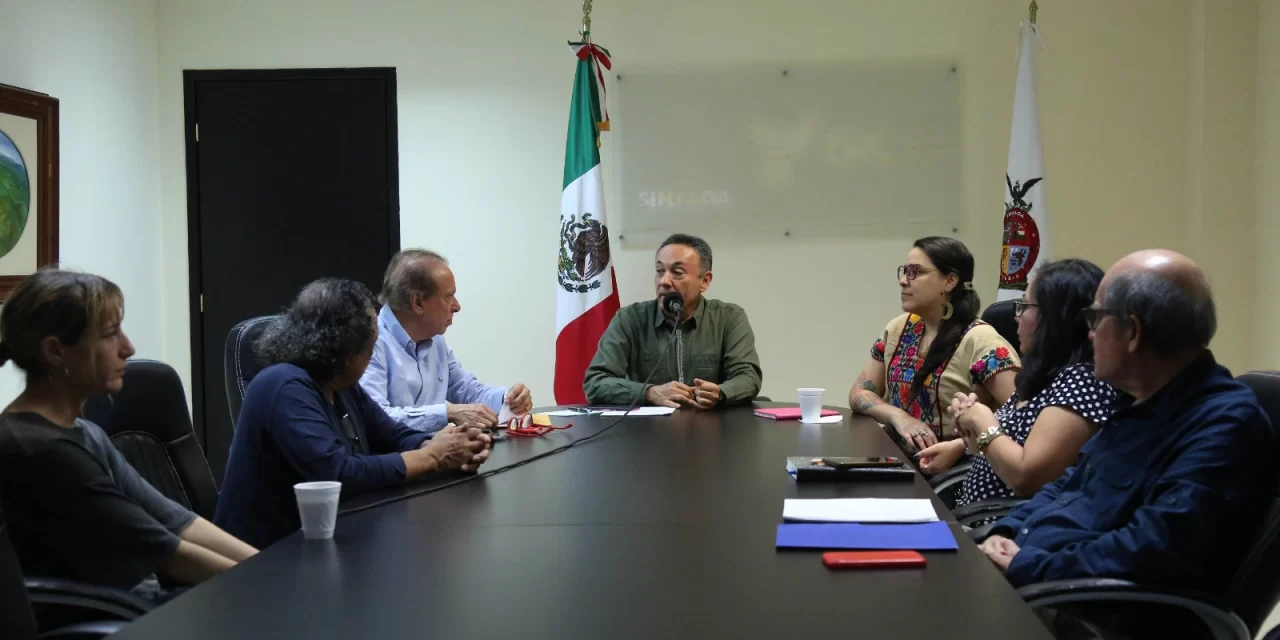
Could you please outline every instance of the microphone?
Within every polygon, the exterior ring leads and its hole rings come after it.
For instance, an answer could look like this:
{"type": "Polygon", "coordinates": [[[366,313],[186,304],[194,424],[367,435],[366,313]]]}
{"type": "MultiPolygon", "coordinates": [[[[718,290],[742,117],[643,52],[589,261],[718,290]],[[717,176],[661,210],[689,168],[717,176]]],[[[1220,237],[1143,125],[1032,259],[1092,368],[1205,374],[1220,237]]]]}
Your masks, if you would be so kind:
{"type": "Polygon", "coordinates": [[[681,294],[677,292],[670,292],[662,296],[660,303],[663,310],[668,314],[676,318],[678,323],[684,304],[684,300],[681,294]]]}

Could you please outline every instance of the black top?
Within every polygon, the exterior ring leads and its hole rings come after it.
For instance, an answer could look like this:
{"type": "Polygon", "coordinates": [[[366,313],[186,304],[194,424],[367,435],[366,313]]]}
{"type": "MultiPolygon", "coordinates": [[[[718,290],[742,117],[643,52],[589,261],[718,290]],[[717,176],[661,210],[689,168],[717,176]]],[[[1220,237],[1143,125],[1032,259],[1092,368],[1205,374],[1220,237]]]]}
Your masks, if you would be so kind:
{"type": "MultiPolygon", "coordinates": [[[[552,419],[574,427],[538,438],[512,438],[498,443],[483,471],[508,470],[431,493],[340,515],[333,541],[305,541],[295,532],[246,563],[134,622],[116,636],[121,640],[182,638],[186,640],[380,637],[591,639],[710,638],[761,639],[841,635],[874,638],[933,638],[943,631],[946,640],[1050,637],[1029,608],[955,523],[959,552],[927,552],[928,566],[921,570],[829,571],[816,551],[776,551],[774,538],[785,497],[908,497],[932,499],[941,518],[951,517],[921,476],[909,482],[795,483],[785,471],[787,456],[900,455],[895,445],[872,420],[846,418],[843,424],[814,426],[755,418],[749,406],[709,412],[679,411],[664,417],[633,417],[592,441],[522,466],[512,465],[603,429],[613,418],[578,416],[552,419]]],[[[451,481],[434,478],[357,498],[400,497],[451,481]]]]}
{"type": "Polygon", "coordinates": [[[0,498],[9,522],[12,538],[26,576],[63,578],[127,589],[147,578],[178,549],[179,535],[196,517],[193,513],[163,496],[136,473],[98,426],[80,419],[73,428],[62,428],[33,413],[7,413],[0,416],[0,498]]]}
{"type": "Polygon", "coordinates": [[[261,371],[250,384],[243,399],[214,522],[231,534],[260,549],[301,528],[293,484],[311,481],[341,481],[343,500],[362,492],[404,484],[406,470],[401,452],[417,448],[428,436],[391,419],[358,385],[335,394],[336,405],[327,402],[318,384],[302,369],[291,364],[276,364],[261,371]]]}

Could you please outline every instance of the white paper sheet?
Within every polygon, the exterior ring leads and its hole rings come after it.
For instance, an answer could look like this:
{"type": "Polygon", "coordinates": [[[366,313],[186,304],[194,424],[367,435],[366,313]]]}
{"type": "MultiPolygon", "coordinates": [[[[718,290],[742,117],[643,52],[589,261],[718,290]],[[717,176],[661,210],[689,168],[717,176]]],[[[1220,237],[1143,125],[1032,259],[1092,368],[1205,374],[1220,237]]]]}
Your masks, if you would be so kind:
{"type": "Polygon", "coordinates": [[[607,417],[614,417],[626,415],[629,416],[663,416],[673,414],[676,409],[669,407],[639,407],[629,412],[622,410],[607,410],[603,412],[602,416],[607,417]]]}
{"type": "Polygon", "coordinates": [[[932,522],[940,520],[930,499],[892,499],[866,498],[862,499],[784,499],[783,519],[788,521],[805,522],[877,523],[911,523],[932,522]]]}
{"type": "Polygon", "coordinates": [[[507,424],[513,419],[517,417],[511,411],[507,403],[504,402],[500,409],[500,411],[497,420],[498,424],[503,425],[507,424]]]}

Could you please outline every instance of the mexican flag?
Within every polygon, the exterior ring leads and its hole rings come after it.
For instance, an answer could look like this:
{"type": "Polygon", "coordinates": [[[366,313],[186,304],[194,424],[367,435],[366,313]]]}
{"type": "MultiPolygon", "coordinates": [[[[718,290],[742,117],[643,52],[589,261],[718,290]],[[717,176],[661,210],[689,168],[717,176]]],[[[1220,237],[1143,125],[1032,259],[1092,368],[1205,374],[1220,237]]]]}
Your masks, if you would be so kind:
{"type": "Polygon", "coordinates": [[[998,300],[1016,299],[1024,295],[1030,277],[1040,265],[1050,260],[1052,256],[1043,180],[1041,139],[1038,115],[1035,54],[1039,45],[1039,31],[1035,24],[1025,21],[1019,27],[1018,74],[1016,84],[1004,198],[1003,236],[998,300]]]}
{"type": "Polygon", "coordinates": [[[601,68],[611,68],[607,51],[590,43],[569,43],[578,59],[569,117],[560,214],[560,243],[558,259],[557,327],[554,391],[557,404],[585,404],[583,385],[585,372],[597,349],[600,338],[620,306],[611,258],[605,212],[599,149],[599,131],[608,130],[607,112],[603,108],[604,86],[601,68]]]}

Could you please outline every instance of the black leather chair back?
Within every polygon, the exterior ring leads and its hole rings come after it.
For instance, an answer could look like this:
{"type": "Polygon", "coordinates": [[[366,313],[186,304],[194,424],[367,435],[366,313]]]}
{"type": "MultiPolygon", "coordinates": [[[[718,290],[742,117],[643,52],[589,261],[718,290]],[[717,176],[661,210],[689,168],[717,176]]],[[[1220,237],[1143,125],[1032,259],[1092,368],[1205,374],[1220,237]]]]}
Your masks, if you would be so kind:
{"type": "Polygon", "coordinates": [[[994,303],[985,309],[980,319],[993,327],[1020,355],[1020,344],[1015,316],[1015,300],[1007,300],[994,303]]]}
{"type": "Polygon", "coordinates": [[[224,352],[224,371],[226,392],[232,427],[234,429],[247,385],[261,369],[255,353],[255,346],[265,329],[279,316],[271,315],[252,318],[234,326],[227,337],[224,352]]]}
{"type": "Polygon", "coordinates": [[[2,508],[0,508],[0,636],[17,640],[29,640],[35,638],[37,630],[26,588],[22,571],[9,535],[2,508]]]}
{"type": "MultiPolygon", "coordinates": [[[[1271,491],[1259,534],[1228,590],[1227,597],[1230,606],[1248,626],[1251,633],[1256,635],[1272,609],[1280,599],[1280,473],[1271,479],[1271,491]]],[[[1280,426],[1280,371],[1256,371],[1241,375],[1238,379],[1252,388],[1275,428],[1280,426]]]]}
{"type": "Polygon", "coordinates": [[[132,360],[127,364],[122,391],[116,394],[91,398],[85,407],[85,418],[99,425],[110,437],[115,446],[144,479],[166,496],[208,519],[212,519],[218,495],[214,478],[194,431],[181,379],[173,368],[164,363],[148,360],[132,360]]]}

